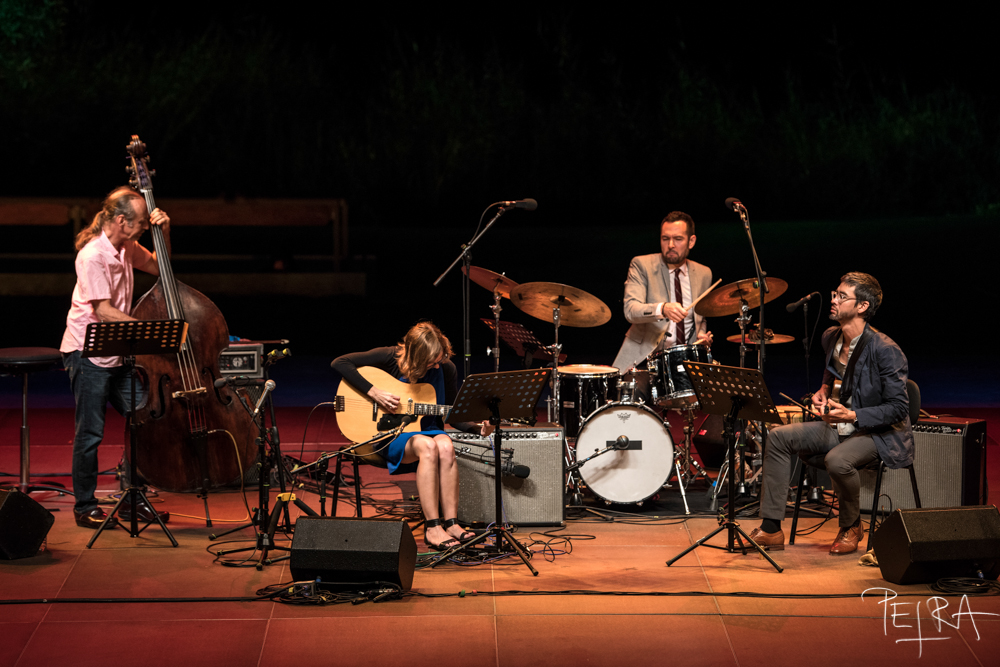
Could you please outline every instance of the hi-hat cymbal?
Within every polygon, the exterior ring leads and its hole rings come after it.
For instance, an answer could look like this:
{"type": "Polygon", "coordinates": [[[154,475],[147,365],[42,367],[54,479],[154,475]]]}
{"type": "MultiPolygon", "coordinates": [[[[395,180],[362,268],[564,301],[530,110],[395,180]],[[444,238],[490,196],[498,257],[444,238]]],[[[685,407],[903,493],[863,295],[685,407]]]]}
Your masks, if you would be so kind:
{"type": "MultiPolygon", "coordinates": [[[[509,299],[511,291],[519,285],[505,276],[484,268],[474,266],[470,268],[469,277],[472,282],[491,291],[498,287],[499,295],[509,299]]],[[[466,273],[466,268],[462,266],[462,272],[466,273]]]]}
{"type": "MultiPolygon", "coordinates": [[[[775,334],[769,329],[765,329],[766,335],[765,334],[766,345],[792,342],[796,339],[793,336],[780,334],[775,334]]],[[[747,333],[747,343],[756,345],[760,343],[760,332],[759,328],[755,328],[747,333]]],[[[742,339],[742,334],[727,336],[726,340],[730,342],[740,343],[742,339]]]]}
{"type": "Polygon", "coordinates": [[[598,298],[582,290],[564,284],[544,282],[534,282],[520,285],[511,290],[511,300],[519,309],[536,318],[553,323],[553,308],[560,306],[560,324],[573,327],[592,327],[602,325],[610,320],[611,314],[607,306],[598,298]]]}
{"type": "MultiPolygon", "coordinates": [[[[760,305],[759,298],[759,290],[756,279],[742,280],[719,287],[704,298],[696,305],[695,311],[704,317],[713,317],[740,313],[741,299],[746,301],[750,308],[756,308],[760,305]]],[[[772,301],[785,292],[788,286],[787,282],[778,278],[768,277],[767,282],[770,290],[765,297],[765,303],[772,301]]]]}

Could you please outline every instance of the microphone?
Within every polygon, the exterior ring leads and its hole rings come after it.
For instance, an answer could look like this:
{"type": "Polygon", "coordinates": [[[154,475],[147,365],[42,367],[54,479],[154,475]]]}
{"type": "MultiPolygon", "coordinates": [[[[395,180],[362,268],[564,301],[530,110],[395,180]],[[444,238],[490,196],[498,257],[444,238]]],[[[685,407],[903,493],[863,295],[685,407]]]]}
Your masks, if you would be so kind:
{"type": "Polygon", "coordinates": [[[620,435],[616,440],[613,447],[617,450],[624,450],[628,449],[630,442],[629,438],[624,435],[620,435]]]}
{"type": "Polygon", "coordinates": [[[786,309],[789,313],[793,312],[807,302],[811,300],[813,296],[821,296],[819,293],[814,291],[797,301],[793,303],[786,305],[786,309]]]}
{"type": "Polygon", "coordinates": [[[502,463],[501,470],[501,474],[504,476],[512,476],[521,479],[525,479],[529,477],[530,473],[530,467],[525,465],[516,464],[509,460],[502,463]]]}
{"type": "Polygon", "coordinates": [[[532,211],[537,209],[537,202],[533,199],[522,199],[524,200],[506,201],[499,202],[500,208],[511,208],[522,209],[532,211]]]}
{"type": "Polygon", "coordinates": [[[738,198],[730,197],[725,200],[725,204],[726,208],[738,212],[738,209],[743,207],[742,202],[738,198]]]}
{"type": "Polygon", "coordinates": [[[264,386],[264,389],[255,407],[252,418],[255,419],[263,403],[269,392],[271,392],[275,389],[276,385],[275,381],[268,379],[264,386]]]}

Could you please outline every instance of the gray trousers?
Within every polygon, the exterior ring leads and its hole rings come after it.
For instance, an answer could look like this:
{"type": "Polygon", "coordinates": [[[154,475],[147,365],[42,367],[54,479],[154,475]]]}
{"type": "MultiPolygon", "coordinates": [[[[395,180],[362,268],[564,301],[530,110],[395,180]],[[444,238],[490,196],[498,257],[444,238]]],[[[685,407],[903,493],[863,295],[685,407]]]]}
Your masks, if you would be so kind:
{"type": "Polygon", "coordinates": [[[763,463],[763,486],[760,499],[761,507],[760,514],[762,518],[780,520],[785,516],[791,472],[795,458],[802,452],[807,458],[817,455],[825,455],[825,464],[839,499],[839,524],[841,528],[851,526],[860,516],[860,477],[857,468],[864,467],[876,459],[877,451],[873,438],[868,435],[853,435],[842,442],[835,428],[824,422],[808,422],[781,426],[769,432],[763,463]]]}

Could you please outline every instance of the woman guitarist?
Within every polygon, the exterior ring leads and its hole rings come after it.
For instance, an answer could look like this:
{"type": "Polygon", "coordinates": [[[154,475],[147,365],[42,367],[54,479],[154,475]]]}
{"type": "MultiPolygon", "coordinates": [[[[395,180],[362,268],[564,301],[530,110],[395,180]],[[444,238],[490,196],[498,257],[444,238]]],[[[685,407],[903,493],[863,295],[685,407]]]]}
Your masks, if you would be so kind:
{"type": "MultiPolygon", "coordinates": [[[[424,416],[419,431],[402,433],[386,445],[379,445],[375,447],[387,462],[390,474],[416,472],[416,482],[421,506],[425,519],[425,543],[432,549],[443,551],[474,538],[473,532],[462,529],[457,520],[458,490],[458,471],[452,439],[443,431],[441,416],[424,416]]],[[[420,322],[410,329],[400,344],[340,356],[330,364],[356,390],[368,396],[387,413],[395,413],[400,406],[401,398],[388,390],[377,387],[363,377],[357,369],[361,367],[376,367],[402,382],[430,384],[435,388],[438,404],[452,405],[457,394],[457,370],[450,358],[453,352],[450,340],[431,322],[420,322]]],[[[489,435],[494,428],[485,421],[481,424],[467,423],[455,425],[461,430],[489,435]]]]}

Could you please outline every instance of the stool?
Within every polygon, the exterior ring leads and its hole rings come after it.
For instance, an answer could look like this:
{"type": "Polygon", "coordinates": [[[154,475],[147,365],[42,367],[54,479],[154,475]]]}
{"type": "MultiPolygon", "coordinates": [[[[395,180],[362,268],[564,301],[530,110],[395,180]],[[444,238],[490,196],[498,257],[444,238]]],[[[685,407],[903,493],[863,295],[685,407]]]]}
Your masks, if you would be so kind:
{"type": "Polygon", "coordinates": [[[30,373],[48,370],[62,366],[62,354],[58,349],[43,347],[21,347],[17,348],[0,348],[0,374],[19,375],[23,376],[22,393],[22,420],[20,448],[20,479],[17,486],[23,494],[39,490],[49,490],[64,493],[71,493],[61,485],[50,486],[30,484],[30,433],[27,419],[28,411],[28,377],[30,373]]]}
{"type": "MultiPolygon", "coordinates": [[[[353,466],[356,513],[357,518],[362,518],[361,486],[359,467],[359,459],[371,465],[383,468],[388,467],[384,458],[374,452],[369,454],[355,455],[351,456],[353,466]]],[[[336,517],[344,455],[339,455],[335,470],[334,487],[331,508],[331,516],[336,517]]],[[[340,447],[339,451],[343,452],[351,447],[350,445],[340,447]]]]}

